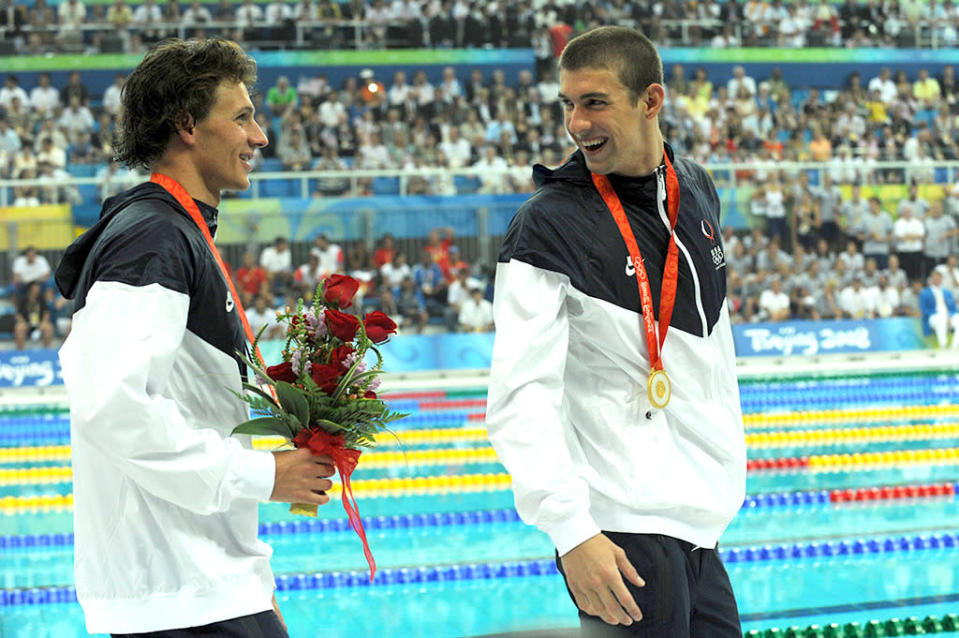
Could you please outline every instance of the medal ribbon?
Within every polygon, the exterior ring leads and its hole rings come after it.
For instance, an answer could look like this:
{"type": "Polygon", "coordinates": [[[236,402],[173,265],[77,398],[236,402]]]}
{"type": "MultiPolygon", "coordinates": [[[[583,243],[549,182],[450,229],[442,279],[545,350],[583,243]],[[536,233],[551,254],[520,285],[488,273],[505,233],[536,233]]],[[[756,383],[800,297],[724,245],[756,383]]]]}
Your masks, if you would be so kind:
{"type": "Polygon", "coordinates": [[[663,151],[666,170],[666,186],[670,235],[663,275],[659,313],[659,338],[657,342],[651,289],[640,251],[620,200],[606,175],[591,174],[593,182],[611,213],[625,242],[634,266],[641,303],[651,370],[663,370],[662,349],[675,303],[678,280],[678,249],[675,237],[675,228],[678,220],[679,198],[679,187],[677,177],[667,153],[663,151]]]}
{"type": "MultiPolygon", "coordinates": [[[[222,273],[234,301],[234,304],[257,363],[265,370],[266,367],[258,346],[255,345],[255,338],[239,296],[223,260],[215,244],[210,230],[195,201],[177,181],[169,176],[154,172],[151,176],[150,181],[162,187],[173,196],[188,213],[203,235],[212,254],[222,273]]],[[[278,400],[274,388],[270,385],[269,390],[275,400],[278,400]]]]}

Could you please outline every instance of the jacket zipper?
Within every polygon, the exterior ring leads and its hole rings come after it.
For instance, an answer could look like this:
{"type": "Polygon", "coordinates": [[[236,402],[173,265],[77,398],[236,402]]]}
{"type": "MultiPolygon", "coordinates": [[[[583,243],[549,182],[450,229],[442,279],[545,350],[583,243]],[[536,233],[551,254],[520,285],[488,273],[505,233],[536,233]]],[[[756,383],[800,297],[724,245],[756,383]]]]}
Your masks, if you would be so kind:
{"type": "MultiPolygon", "coordinates": [[[[683,255],[691,271],[694,286],[696,305],[701,322],[703,339],[708,335],[707,321],[701,298],[701,288],[697,270],[686,247],[681,241],[677,228],[676,237],[676,243],[683,255]]],[[[670,228],[670,222],[664,204],[667,198],[664,172],[666,167],[660,166],[657,170],[657,207],[660,217],[668,231],[670,228]]]]}

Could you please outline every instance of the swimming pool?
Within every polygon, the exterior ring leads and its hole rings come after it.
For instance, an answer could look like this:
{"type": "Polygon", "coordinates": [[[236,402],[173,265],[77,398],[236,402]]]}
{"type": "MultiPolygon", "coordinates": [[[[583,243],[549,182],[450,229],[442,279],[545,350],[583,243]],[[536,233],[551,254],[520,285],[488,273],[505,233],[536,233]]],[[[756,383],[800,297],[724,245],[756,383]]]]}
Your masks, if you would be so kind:
{"type": "MultiPolygon", "coordinates": [[[[959,374],[930,370],[893,370],[742,377],[741,390],[749,450],[748,495],[741,511],[722,538],[721,549],[739,601],[745,632],[754,636],[843,636],[959,633],[959,539],[959,405],[959,374]]],[[[361,548],[336,498],[315,520],[295,519],[279,504],[262,505],[260,533],[274,547],[279,600],[293,637],[421,636],[435,638],[576,627],[577,618],[552,560],[553,550],[546,536],[517,521],[507,477],[484,437],[485,387],[441,391],[393,393],[393,407],[413,413],[398,430],[403,446],[387,438],[375,452],[365,454],[354,477],[354,489],[380,571],[370,585],[361,548]]],[[[0,414],[0,638],[86,636],[72,589],[72,526],[68,419],[62,404],[11,408],[0,414]]]]}

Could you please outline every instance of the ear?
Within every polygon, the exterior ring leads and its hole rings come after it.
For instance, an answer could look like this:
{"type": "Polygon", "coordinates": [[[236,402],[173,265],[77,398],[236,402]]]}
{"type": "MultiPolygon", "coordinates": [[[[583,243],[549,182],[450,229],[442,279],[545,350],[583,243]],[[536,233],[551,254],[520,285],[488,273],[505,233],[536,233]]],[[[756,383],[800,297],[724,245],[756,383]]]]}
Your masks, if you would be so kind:
{"type": "Polygon", "coordinates": [[[182,113],[177,116],[175,121],[176,131],[178,136],[185,146],[192,146],[195,142],[195,121],[192,115],[188,113],[182,113]]]}
{"type": "Polygon", "coordinates": [[[650,120],[656,118],[664,105],[665,97],[665,88],[660,84],[650,84],[640,98],[640,107],[645,109],[645,117],[650,120]]]}

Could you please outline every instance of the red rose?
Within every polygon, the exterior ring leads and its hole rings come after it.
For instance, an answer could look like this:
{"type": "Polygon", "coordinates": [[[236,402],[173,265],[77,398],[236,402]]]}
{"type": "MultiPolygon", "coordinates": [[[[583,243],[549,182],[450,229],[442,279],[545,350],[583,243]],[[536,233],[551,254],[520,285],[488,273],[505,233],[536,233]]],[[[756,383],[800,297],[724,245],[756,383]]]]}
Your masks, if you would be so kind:
{"type": "Polygon", "coordinates": [[[325,288],[324,297],[327,302],[332,304],[336,304],[341,308],[347,308],[351,306],[351,302],[359,287],[359,282],[355,279],[348,276],[337,274],[333,274],[325,279],[325,288]]]}
{"type": "Polygon", "coordinates": [[[391,333],[395,333],[398,325],[380,310],[365,314],[364,324],[367,335],[373,342],[378,344],[386,341],[391,333]]]}
{"type": "Polygon", "coordinates": [[[359,328],[359,319],[355,316],[340,312],[333,309],[326,309],[325,314],[325,320],[330,333],[334,336],[344,341],[352,341],[355,337],[356,333],[359,328]]]}
{"type": "Polygon", "coordinates": [[[377,396],[375,392],[371,390],[367,390],[365,393],[363,398],[368,399],[375,399],[378,397],[377,396]]]}
{"type": "Polygon", "coordinates": [[[297,378],[293,371],[292,364],[289,362],[285,362],[274,366],[267,367],[266,372],[269,377],[275,381],[295,382],[297,378]]]}
{"type": "Polygon", "coordinates": [[[311,365],[311,377],[316,384],[326,393],[332,395],[335,390],[342,375],[343,370],[330,365],[318,364],[311,365]]]}
{"type": "Polygon", "coordinates": [[[344,363],[347,357],[354,352],[354,348],[348,344],[344,344],[332,350],[330,357],[330,365],[338,369],[344,370],[349,367],[344,363]]]}

